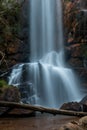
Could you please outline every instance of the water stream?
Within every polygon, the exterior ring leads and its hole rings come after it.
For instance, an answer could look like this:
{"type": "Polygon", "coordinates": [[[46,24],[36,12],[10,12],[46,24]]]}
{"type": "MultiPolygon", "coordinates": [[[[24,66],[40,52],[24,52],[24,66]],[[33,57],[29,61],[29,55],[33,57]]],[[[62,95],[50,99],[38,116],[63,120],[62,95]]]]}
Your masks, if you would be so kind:
{"type": "Polygon", "coordinates": [[[49,107],[53,107],[57,108],[58,107],[65,102],[72,101],[76,101],[81,98],[81,96],[80,91],[78,87],[79,85],[74,74],[72,70],[67,68],[66,65],[64,58],[64,45],[62,15],[62,5],[61,0],[30,0],[30,28],[30,39],[31,41],[29,46],[30,48],[30,62],[28,63],[19,64],[14,66],[13,70],[9,78],[9,84],[11,84],[17,86],[21,89],[25,91],[24,95],[26,96],[22,97],[22,101],[36,105],[41,105],[49,107]]]}

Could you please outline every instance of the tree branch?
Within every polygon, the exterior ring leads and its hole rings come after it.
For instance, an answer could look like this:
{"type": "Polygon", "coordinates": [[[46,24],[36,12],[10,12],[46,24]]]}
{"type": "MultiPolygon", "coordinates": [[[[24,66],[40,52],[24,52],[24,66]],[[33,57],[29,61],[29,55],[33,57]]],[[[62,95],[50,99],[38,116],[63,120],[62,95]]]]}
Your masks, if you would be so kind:
{"type": "Polygon", "coordinates": [[[38,112],[45,113],[43,112],[48,113],[50,113],[55,115],[58,114],[64,115],[77,116],[81,116],[79,117],[86,116],[87,114],[87,112],[81,112],[71,111],[59,109],[49,108],[44,107],[40,106],[35,106],[27,104],[23,104],[17,103],[12,102],[0,101],[0,107],[9,107],[14,109],[15,108],[19,109],[23,109],[35,111],[40,111],[38,112]]]}
{"type": "Polygon", "coordinates": [[[1,57],[0,61],[0,65],[1,65],[3,61],[5,63],[7,68],[8,68],[8,66],[7,62],[5,58],[5,52],[4,54],[1,50],[0,53],[1,57]]]}

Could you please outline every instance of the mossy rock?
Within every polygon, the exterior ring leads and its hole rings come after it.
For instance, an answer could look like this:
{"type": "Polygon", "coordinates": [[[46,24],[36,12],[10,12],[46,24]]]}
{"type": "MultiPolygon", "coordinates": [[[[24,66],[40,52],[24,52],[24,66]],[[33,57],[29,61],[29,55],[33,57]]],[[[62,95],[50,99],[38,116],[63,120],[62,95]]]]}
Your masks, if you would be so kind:
{"type": "Polygon", "coordinates": [[[5,88],[10,87],[10,84],[9,86],[5,80],[0,80],[0,88],[7,87],[5,88]]]}
{"type": "Polygon", "coordinates": [[[17,87],[11,86],[12,87],[4,88],[0,88],[0,101],[4,101],[13,102],[20,102],[21,97],[20,94],[20,93],[17,87]]]}
{"type": "Polygon", "coordinates": [[[20,94],[20,93],[17,87],[6,84],[8,83],[4,80],[0,80],[0,101],[4,101],[15,102],[20,102],[21,97],[20,94]]]}

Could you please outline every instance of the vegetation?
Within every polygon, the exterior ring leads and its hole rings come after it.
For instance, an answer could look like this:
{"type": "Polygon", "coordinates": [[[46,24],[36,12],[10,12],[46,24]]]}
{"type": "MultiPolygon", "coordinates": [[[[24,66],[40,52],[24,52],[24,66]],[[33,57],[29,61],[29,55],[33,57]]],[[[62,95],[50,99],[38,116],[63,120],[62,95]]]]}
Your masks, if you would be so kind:
{"type": "Polygon", "coordinates": [[[1,79],[0,82],[0,88],[7,88],[12,86],[9,85],[8,84],[5,80],[1,79]]]}
{"type": "Polygon", "coordinates": [[[13,0],[0,0],[0,65],[2,65],[2,66],[7,68],[7,63],[6,61],[7,57],[6,57],[8,53],[8,49],[7,49],[9,45],[14,45],[15,42],[16,44],[19,40],[20,23],[20,17],[19,19],[20,14],[20,10],[23,3],[21,3],[16,0],[17,1],[13,0]]]}
{"type": "Polygon", "coordinates": [[[9,86],[5,80],[0,80],[0,96],[4,93],[5,89],[9,88],[10,86],[10,84],[9,86]]]}
{"type": "Polygon", "coordinates": [[[5,47],[9,42],[10,42],[15,40],[18,34],[19,30],[19,13],[20,7],[18,3],[12,0],[0,0],[0,34],[1,32],[0,39],[0,44],[4,44],[5,47]]]}
{"type": "Polygon", "coordinates": [[[19,91],[18,88],[11,85],[8,85],[6,81],[4,80],[0,80],[0,101],[4,101],[15,102],[20,102],[20,100],[21,96],[19,91]]]}

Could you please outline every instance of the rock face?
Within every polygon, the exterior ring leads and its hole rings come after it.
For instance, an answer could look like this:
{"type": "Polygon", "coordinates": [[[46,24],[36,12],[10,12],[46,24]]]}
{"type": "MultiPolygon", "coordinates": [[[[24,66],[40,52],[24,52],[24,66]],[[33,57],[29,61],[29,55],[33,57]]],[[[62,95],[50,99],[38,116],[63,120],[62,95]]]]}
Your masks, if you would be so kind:
{"type": "MultiPolygon", "coordinates": [[[[14,16],[10,19],[14,20],[14,21],[11,22],[14,22],[13,27],[13,28],[9,29],[10,30],[14,28],[16,31],[17,28],[17,33],[18,34],[13,34],[13,31],[12,33],[11,31],[12,35],[9,35],[7,31],[6,35],[7,36],[2,39],[2,40],[4,39],[5,40],[4,44],[3,41],[0,45],[0,52],[4,53],[3,54],[2,56],[1,54],[0,57],[0,70],[6,70],[6,69],[11,67],[16,64],[24,62],[28,62],[29,60],[29,50],[28,46],[29,42],[29,0],[25,0],[21,6],[20,11],[16,12],[15,17],[14,16]],[[18,19],[15,21],[14,19],[18,16],[18,19]],[[16,28],[14,25],[15,23],[18,27],[16,28]],[[20,25],[20,30],[19,28],[20,25]],[[4,55],[4,59],[3,56],[3,55],[4,55]]],[[[0,27],[2,27],[2,23],[0,23],[0,27]]],[[[9,15],[9,20],[10,18],[10,17],[9,15]]],[[[7,17],[6,21],[8,19],[7,17]]],[[[5,28],[6,27],[2,28],[5,29],[5,28]]],[[[4,33],[1,34],[4,35],[4,33]]],[[[23,0],[19,0],[21,1],[23,0]]],[[[8,14],[7,15],[8,17],[8,14]]]]}
{"type": "MultiPolygon", "coordinates": [[[[85,91],[87,88],[87,47],[86,42],[87,44],[87,39],[85,35],[86,35],[87,31],[86,33],[87,29],[85,27],[84,29],[82,25],[86,26],[83,24],[86,23],[87,23],[87,14],[84,10],[80,10],[79,13],[77,10],[76,14],[77,15],[72,18],[74,18],[73,22],[75,22],[75,19],[77,19],[78,25],[77,27],[73,27],[75,26],[72,24],[72,20],[71,23],[69,24],[74,26],[72,27],[67,31],[69,31],[67,35],[68,35],[68,36],[65,48],[66,52],[65,50],[66,56],[66,62],[68,63],[69,67],[73,68],[75,71],[77,75],[79,80],[84,93],[86,93],[85,91]],[[75,30],[76,31],[72,33],[72,29],[74,28],[75,30]],[[81,17],[82,15],[82,19],[81,21],[81,17]],[[72,39],[72,41],[69,40],[72,39]]],[[[73,3],[73,2],[71,4],[75,5],[73,3]]],[[[70,18],[69,16],[69,18],[67,17],[69,20],[70,18]]],[[[84,3],[84,1],[81,2],[84,3]]],[[[67,30],[67,27],[66,28],[67,30]]]]}
{"type": "MultiPolygon", "coordinates": [[[[64,1],[65,6],[64,13],[65,13],[64,18],[65,18],[64,23],[65,27],[65,31],[66,35],[65,33],[66,40],[65,47],[66,61],[71,68],[79,68],[76,70],[77,74],[81,80],[87,79],[87,60],[84,59],[87,59],[87,34],[86,36],[87,32],[87,2],[82,0],[76,0],[78,1],[73,0],[71,1],[67,1],[69,2],[64,1]],[[74,12],[73,12],[74,10],[78,10],[74,12]],[[70,12],[72,13],[69,13],[70,12]]],[[[87,81],[85,80],[86,81],[82,81],[81,87],[82,85],[82,88],[84,83],[87,88],[87,81]]]]}

